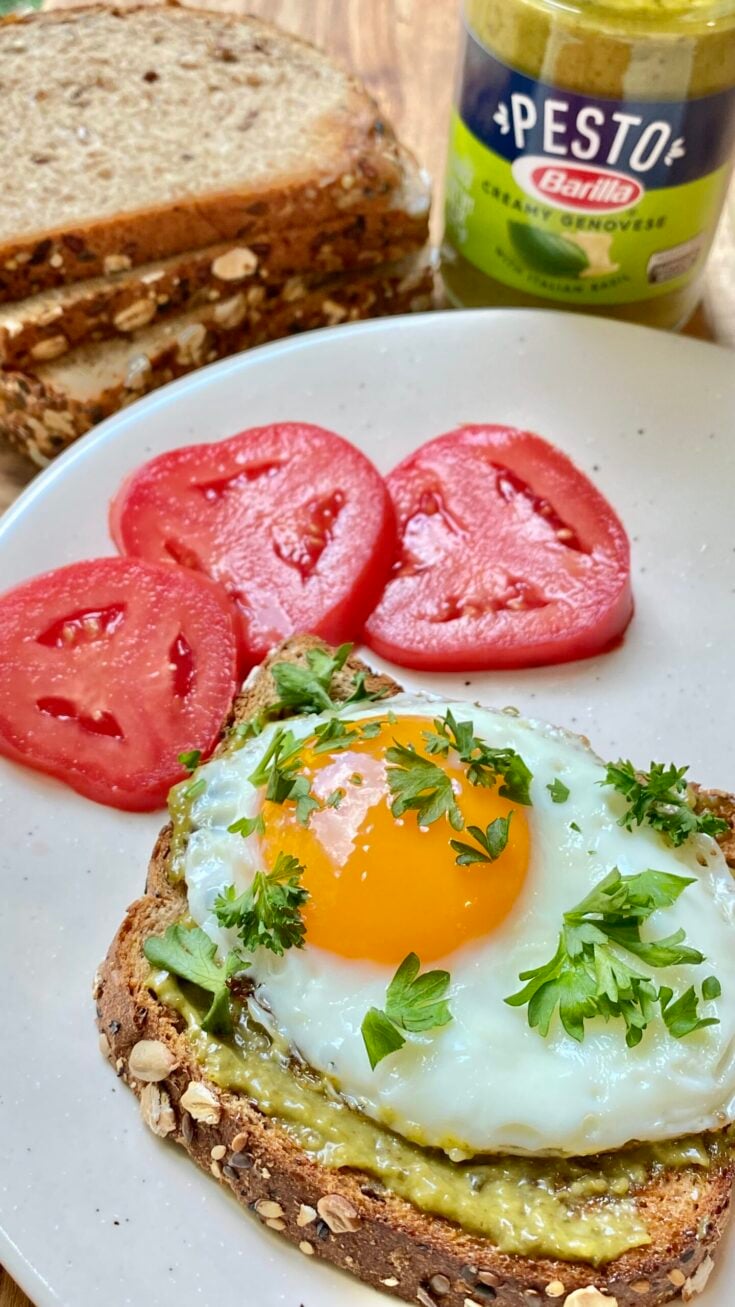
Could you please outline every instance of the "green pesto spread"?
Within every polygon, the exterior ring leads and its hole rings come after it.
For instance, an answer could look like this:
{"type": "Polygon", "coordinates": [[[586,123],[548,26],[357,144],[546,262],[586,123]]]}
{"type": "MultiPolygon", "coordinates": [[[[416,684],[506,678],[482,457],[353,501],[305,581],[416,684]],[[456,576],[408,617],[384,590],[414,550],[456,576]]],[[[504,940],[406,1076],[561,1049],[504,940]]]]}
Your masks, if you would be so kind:
{"type": "Polygon", "coordinates": [[[504,1253],[603,1264],[651,1241],[635,1202],[635,1192],[660,1168],[709,1167],[732,1145],[730,1132],[709,1136],[691,1136],[655,1145],[636,1147],[588,1159],[525,1158],[505,1155],[456,1163],[438,1151],[420,1148],[363,1115],[339,1096],[328,1080],[288,1060],[242,1006],[233,1038],[225,1042],[201,1031],[203,1010],[196,989],[162,972],[155,972],[148,983],[158,999],[183,1017],[196,1057],[209,1078],[221,1088],[245,1094],[267,1115],[275,1120],[309,1156],[327,1168],[348,1168],[368,1172],[393,1192],[427,1212],[452,1220],[467,1230],[487,1238],[504,1253]]]}
{"type": "Polygon", "coordinates": [[[192,780],[188,779],[172,787],[168,796],[168,806],[172,829],[171,834],[170,855],[168,861],[168,873],[170,881],[178,881],[184,878],[184,856],[189,836],[192,830],[192,800],[188,792],[191,790],[192,780]]]}

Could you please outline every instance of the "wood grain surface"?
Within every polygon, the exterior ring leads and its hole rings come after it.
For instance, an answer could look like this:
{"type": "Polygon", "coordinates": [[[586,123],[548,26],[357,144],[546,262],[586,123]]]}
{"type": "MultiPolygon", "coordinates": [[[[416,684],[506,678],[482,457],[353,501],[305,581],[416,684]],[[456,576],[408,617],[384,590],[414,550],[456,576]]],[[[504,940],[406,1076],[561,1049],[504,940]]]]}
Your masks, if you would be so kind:
{"type": "MultiPolygon", "coordinates": [[[[459,0],[242,0],[199,0],[201,7],[239,9],[263,16],[323,46],[360,74],[392,120],[398,132],[432,174],[439,196],[443,172],[459,25],[459,0]]],[[[735,347],[735,203],[725,215],[707,275],[704,300],[686,333],[735,347]]],[[[0,448],[0,512],[6,508],[35,474],[35,468],[14,452],[0,448]]],[[[29,1301],[0,1267],[0,1307],[29,1307],[29,1301]]],[[[441,205],[435,201],[432,231],[435,240],[441,238],[441,205]]],[[[78,1303],[75,1307],[96,1307],[96,1303],[78,1303]]],[[[52,0],[50,7],[60,7],[60,0],[52,0]]]]}

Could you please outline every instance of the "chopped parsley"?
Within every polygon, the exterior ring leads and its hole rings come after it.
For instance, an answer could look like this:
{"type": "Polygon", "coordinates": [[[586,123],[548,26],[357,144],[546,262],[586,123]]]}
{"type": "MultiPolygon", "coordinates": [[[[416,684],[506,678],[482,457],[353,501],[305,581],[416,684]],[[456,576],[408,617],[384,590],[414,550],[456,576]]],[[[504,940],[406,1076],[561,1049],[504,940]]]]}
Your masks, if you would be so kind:
{"type": "Polygon", "coordinates": [[[263,834],[265,830],[265,824],[262,814],[258,814],[255,818],[244,817],[237,820],[227,827],[228,833],[238,834],[246,838],[254,833],[263,834]]]}
{"type": "Polygon", "coordinates": [[[677,768],[672,764],[667,767],[662,764],[652,762],[647,773],[637,771],[630,761],[620,760],[607,766],[606,778],[601,784],[611,786],[626,799],[627,809],[618,822],[628,830],[646,823],[666,835],[674,847],[680,847],[691,835],[701,833],[714,837],[728,831],[728,823],[707,810],[697,814],[690,802],[687,783],[685,779],[688,767],[677,768]]]}
{"type": "Polygon", "coordinates": [[[406,1043],[405,1032],[420,1032],[441,1027],[449,1023],[452,1017],[446,997],[451,975],[445,971],[435,970],[419,975],[420,961],[416,954],[410,952],[400,965],[388,987],[384,1010],[371,1007],[362,1022],[361,1031],[372,1070],[385,1057],[401,1048],[406,1043]]]}
{"type": "Polygon", "coordinates": [[[359,744],[364,740],[376,738],[380,733],[385,723],[379,719],[352,726],[337,717],[333,717],[316,727],[315,734],[317,742],[313,747],[313,752],[317,754],[337,752],[359,744]]]}
{"type": "Polygon", "coordinates": [[[240,748],[250,738],[254,738],[260,735],[268,722],[270,713],[267,709],[263,709],[251,718],[234,724],[228,734],[228,738],[234,748],[240,748]]]}
{"type": "Polygon", "coordinates": [[[511,748],[492,748],[474,734],[474,727],[472,721],[458,722],[449,709],[443,718],[434,720],[434,732],[423,732],[428,753],[447,757],[450,749],[454,749],[466,767],[468,779],[472,785],[493,788],[502,780],[498,791],[500,795],[524,806],[531,806],[530,789],[532,774],[519,754],[511,748]]]}
{"type": "Polygon", "coordinates": [[[570,830],[580,834],[582,833],[580,826],[574,821],[569,823],[569,828],[570,830]]]}
{"type": "Polygon", "coordinates": [[[546,788],[555,804],[562,804],[566,802],[570,795],[570,790],[557,776],[552,783],[547,784],[546,788]]]}
{"type": "Polygon", "coordinates": [[[250,964],[235,951],[229,953],[224,964],[217,961],[215,943],[198,927],[189,928],[177,924],[168,927],[163,936],[150,936],[144,943],[144,955],[151,964],[192,983],[212,995],[211,1005],[201,1023],[204,1030],[211,1033],[225,1035],[232,1032],[229,980],[236,974],[246,969],[250,964]]]}
{"type": "Polygon", "coordinates": [[[297,858],[280,852],[272,872],[257,871],[249,888],[238,896],[234,886],[226,886],[214,902],[214,911],[220,925],[237,930],[243,946],[250,953],[261,946],[280,956],[288,949],[303,947],[305,931],[301,910],[309,895],[300,882],[304,868],[297,858]]]}
{"type": "Polygon", "coordinates": [[[450,845],[458,855],[456,859],[457,865],[464,866],[480,863],[490,863],[495,861],[507,846],[510,824],[513,813],[512,811],[505,817],[499,817],[490,822],[485,831],[476,826],[467,826],[467,833],[472,836],[479,846],[478,848],[457,840],[451,840],[450,845]]]}
{"type": "MultiPolygon", "coordinates": [[[[333,709],[339,705],[332,695],[332,682],[335,675],[343,669],[353,649],[353,644],[345,643],[338,648],[333,656],[317,646],[306,652],[305,663],[282,662],[273,664],[271,671],[279,697],[273,711],[287,710],[291,713],[320,713],[333,709]]],[[[376,692],[368,690],[366,685],[367,673],[361,670],[354,674],[351,681],[352,693],[342,703],[349,704],[380,699],[388,692],[384,688],[376,692]]]]}
{"type": "Polygon", "coordinates": [[[335,752],[346,749],[359,742],[360,736],[359,729],[354,728],[350,729],[345,722],[336,717],[332,717],[315,728],[316,743],[313,747],[313,751],[318,754],[335,752]]]}
{"type": "Polygon", "coordinates": [[[320,807],[319,802],[311,795],[309,779],[300,773],[302,762],[299,752],[304,742],[296,739],[290,730],[279,728],[275,733],[257,768],[248,778],[251,784],[257,787],[266,786],[265,798],[280,805],[290,801],[295,804],[297,820],[303,825],[307,824],[312,811],[320,807]]]}
{"type": "Polygon", "coordinates": [[[197,749],[183,752],[178,755],[178,761],[185,770],[190,773],[194,772],[200,764],[201,758],[201,751],[197,749]]]}
{"type": "MultiPolygon", "coordinates": [[[[650,869],[634,876],[622,876],[616,867],[575,907],[565,914],[555,955],[548,963],[520,974],[524,988],[504,1001],[514,1007],[528,1006],[528,1024],[545,1037],[557,1007],[564,1031],[581,1044],[585,1037],[584,1023],[596,1017],[624,1020],[627,1045],[632,1048],[640,1042],[658,1007],[669,1032],[677,1039],[718,1022],[716,1018],[700,1016],[694,986],[677,998],[667,985],[657,990],[654,982],[627,963],[620,954],[628,953],[652,968],[702,964],[705,955],[686,944],[683,928],[662,939],[644,941],[639,930],[657,909],[673,905],[693,880],[650,869]]],[[[719,994],[719,982],[712,976],[701,986],[704,1000],[719,994]]]]}
{"type": "Polygon", "coordinates": [[[414,747],[408,747],[395,743],[386,752],[388,785],[393,799],[391,810],[394,817],[399,818],[408,810],[416,811],[418,825],[427,826],[445,814],[454,830],[461,830],[465,823],[455,799],[450,777],[436,764],[418,754],[414,747]]]}

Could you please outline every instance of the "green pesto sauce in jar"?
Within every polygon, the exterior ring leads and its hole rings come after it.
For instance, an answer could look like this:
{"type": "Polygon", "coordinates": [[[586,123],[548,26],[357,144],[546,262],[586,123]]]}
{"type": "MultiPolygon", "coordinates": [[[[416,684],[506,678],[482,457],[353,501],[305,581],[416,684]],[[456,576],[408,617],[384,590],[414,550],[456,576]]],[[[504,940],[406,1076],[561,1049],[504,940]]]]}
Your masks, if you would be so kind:
{"type": "Polygon", "coordinates": [[[457,1222],[466,1230],[485,1237],[504,1253],[533,1257],[550,1256],[600,1265],[649,1242],[648,1230],[635,1202],[635,1192],[660,1168],[709,1168],[732,1146],[730,1132],[709,1136],[692,1136],[652,1146],[636,1147],[589,1159],[532,1158],[497,1156],[456,1163],[440,1152],[415,1145],[350,1106],[327,1079],[289,1060],[286,1049],[277,1049],[266,1032],[252,1020],[244,1004],[233,1037],[225,1042],[204,1032],[200,1024],[205,1008],[196,989],[162,972],[154,972],[148,984],[159,999],[183,1017],[192,1048],[207,1077],[223,1089],[247,1095],[267,1115],[277,1121],[306,1154],[327,1168],[362,1170],[423,1211],[457,1222]]]}
{"type": "Polygon", "coordinates": [[[735,112],[735,0],[465,0],[467,38],[450,144],[446,243],[443,273],[449,298],[455,304],[559,305],[666,327],[681,326],[697,304],[704,265],[727,189],[735,112]],[[631,168],[627,146],[662,119],[672,125],[672,135],[655,167],[631,168]],[[493,120],[496,93],[499,113],[513,112],[512,97],[528,97],[539,120],[516,144],[529,166],[520,168],[506,119],[493,120]],[[626,124],[626,148],[610,157],[610,118],[615,112],[641,120],[626,124]],[[544,187],[542,166],[567,172],[564,181],[544,187]],[[590,189],[564,208],[563,186],[590,189]],[[593,149],[596,132],[602,136],[600,149],[593,149]]]}

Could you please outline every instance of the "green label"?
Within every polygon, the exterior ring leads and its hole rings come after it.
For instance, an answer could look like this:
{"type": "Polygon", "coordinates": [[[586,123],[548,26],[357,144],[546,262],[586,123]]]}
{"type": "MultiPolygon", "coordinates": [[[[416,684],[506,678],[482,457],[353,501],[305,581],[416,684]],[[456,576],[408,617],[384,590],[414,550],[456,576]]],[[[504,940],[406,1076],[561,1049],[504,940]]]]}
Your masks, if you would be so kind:
{"type": "Polygon", "coordinates": [[[678,185],[649,189],[610,169],[583,167],[557,159],[533,156],[510,162],[479,139],[455,112],[452,123],[447,190],[447,234],[454,245],[472,264],[498,281],[537,297],[586,304],[620,304],[656,297],[684,287],[698,272],[710,248],[729,178],[728,163],[704,176],[678,185]]]}

